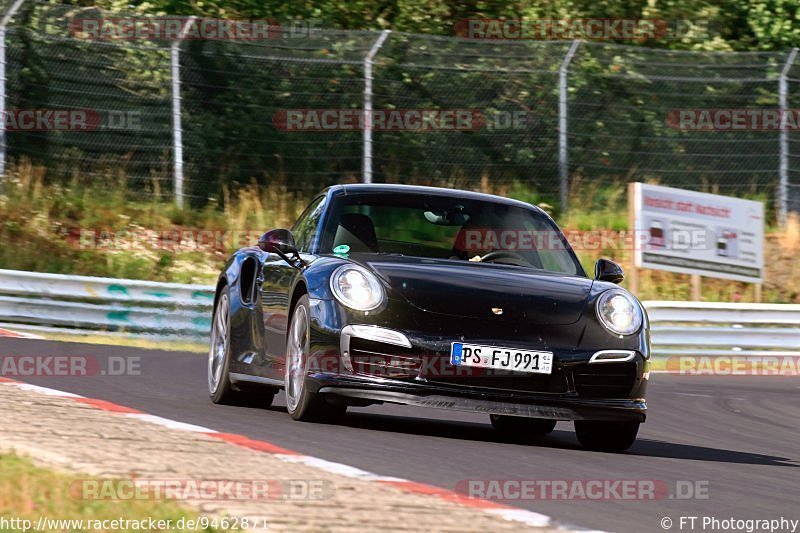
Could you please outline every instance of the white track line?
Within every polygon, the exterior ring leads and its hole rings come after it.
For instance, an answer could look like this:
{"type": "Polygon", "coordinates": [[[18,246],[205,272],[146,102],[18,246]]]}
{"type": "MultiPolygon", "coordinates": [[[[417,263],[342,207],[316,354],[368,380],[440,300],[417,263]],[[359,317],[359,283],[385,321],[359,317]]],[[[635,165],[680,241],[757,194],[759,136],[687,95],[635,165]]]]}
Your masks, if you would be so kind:
{"type": "Polygon", "coordinates": [[[283,461],[293,463],[299,463],[329,472],[351,478],[373,481],[398,482],[405,482],[405,479],[386,476],[381,476],[355,467],[340,463],[330,461],[312,456],[304,455],[297,455],[275,454],[276,457],[283,461]]]}
{"type": "Polygon", "coordinates": [[[44,395],[68,398],[84,398],[82,396],[68,392],[21,382],[3,382],[6,384],[14,386],[21,389],[36,392],[44,395]]]}
{"type": "MultiPolygon", "coordinates": [[[[345,464],[330,461],[312,456],[300,454],[283,454],[277,453],[272,455],[285,462],[298,463],[346,477],[382,483],[387,483],[402,490],[404,483],[408,485],[410,491],[412,487],[426,486],[426,484],[389,476],[383,476],[345,464]]],[[[480,502],[481,506],[470,506],[467,500],[462,505],[488,513],[506,520],[518,522],[533,527],[557,527],[565,530],[578,531],[582,533],[601,533],[555,523],[550,516],[523,509],[513,508],[487,500],[480,502]]],[[[131,418],[173,429],[205,434],[213,434],[218,432],[202,426],[190,424],[145,413],[116,413],[131,418]]],[[[8,385],[50,396],[55,396],[75,399],[84,397],[76,394],[15,381],[4,381],[0,384],[8,385]]],[[[431,497],[439,497],[435,492],[458,494],[438,487],[430,486],[434,492],[431,497]]]]}
{"type": "Polygon", "coordinates": [[[217,433],[217,431],[201,426],[191,424],[169,419],[154,415],[145,413],[124,413],[123,416],[148,422],[172,429],[201,433],[217,433]]]}
{"type": "Polygon", "coordinates": [[[16,338],[39,339],[43,339],[40,336],[28,333],[24,333],[4,328],[0,328],[0,337],[16,338]]]}

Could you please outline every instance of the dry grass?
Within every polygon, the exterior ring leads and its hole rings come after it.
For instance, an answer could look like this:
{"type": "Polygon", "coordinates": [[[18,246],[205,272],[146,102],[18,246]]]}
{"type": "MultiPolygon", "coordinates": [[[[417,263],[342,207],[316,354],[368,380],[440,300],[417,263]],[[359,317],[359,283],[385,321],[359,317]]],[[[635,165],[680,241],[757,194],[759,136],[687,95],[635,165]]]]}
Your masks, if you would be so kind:
{"type": "MultiPolygon", "coordinates": [[[[202,209],[178,209],[169,201],[156,196],[143,199],[132,198],[132,192],[124,190],[125,177],[115,176],[113,188],[89,187],[76,181],[67,186],[46,184],[45,169],[23,161],[10,169],[3,193],[0,197],[0,268],[196,283],[212,283],[228,255],[239,245],[254,244],[256,236],[270,228],[289,227],[305,206],[308,198],[290,191],[280,179],[268,187],[252,184],[223,189],[221,203],[211,202],[202,209]],[[74,236],[87,229],[98,231],[193,231],[244,232],[252,242],[223,241],[223,247],[167,249],[160,247],[130,250],[116,248],[78,249],[74,236]]],[[[567,230],[627,229],[626,188],[624,183],[606,185],[584,182],[577,175],[572,182],[569,213],[554,213],[561,227],[567,230]]],[[[782,232],[769,227],[765,246],[766,274],[762,300],[777,302],[800,302],[800,275],[796,259],[800,253],[800,220],[794,215],[782,232]]],[[[685,299],[689,297],[689,276],[659,271],[642,271],[639,295],[644,299],[685,299]]],[[[714,301],[753,301],[755,292],[751,285],[714,279],[703,279],[703,299],[714,301]]],[[[536,191],[521,183],[493,184],[487,175],[480,183],[480,190],[537,204],[552,213],[552,207],[544,203],[536,191]]],[[[597,258],[608,257],[630,269],[631,256],[620,247],[578,252],[583,264],[590,273],[597,258]]],[[[454,182],[453,187],[467,184],[454,182]]]]}
{"type": "Polygon", "coordinates": [[[778,300],[796,303],[800,303],[800,266],[797,261],[800,256],[800,218],[795,213],[788,217],[785,230],[768,235],[765,253],[766,263],[765,289],[767,301],[778,300]]]}
{"type": "Polygon", "coordinates": [[[89,344],[123,346],[154,350],[189,352],[207,355],[209,348],[207,343],[198,342],[170,340],[166,341],[149,339],[146,335],[130,336],[108,335],[101,332],[87,334],[57,333],[48,332],[44,333],[37,332],[36,335],[48,340],[89,344]]]}
{"type": "Polygon", "coordinates": [[[193,283],[213,282],[227,256],[241,245],[253,245],[260,233],[272,228],[289,226],[305,206],[305,199],[288,191],[284,185],[261,187],[254,185],[225,190],[223,206],[213,202],[201,209],[177,209],[170,201],[152,197],[139,197],[124,188],[124,180],[118,178],[111,187],[91,187],[75,182],[68,185],[46,184],[44,168],[23,161],[8,169],[0,201],[0,268],[193,283]],[[188,235],[179,246],[150,245],[146,238],[133,245],[125,242],[125,235],[142,235],[148,233],[188,235]],[[106,240],[92,248],[80,247],[80,233],[86,230],[119,237],[118,241],[106,240]],[[197,244],[190,239],[200,231],[232,236],[197,244]]]}
{"type": "MultiPolygon", "coordinates": [[[[800,267],[797,260],[800,255],[800,223],[797,217],[793,215],[783,230],[769,229],[765,237],[765,279],[762,289],[761,301],[780,303],[800,303],[800,267]]],[[[640,272],[639,291],[638,296],[644,300],[689,300],[691,292],[689,275],[646,269],[640,272]]],[[[753,284],[703,277],[702,282],[702,300],[707,301],[742,302],[756,302],[756,289],[753,284]]],[[[621,246],[602,249],[578,250],[578,254],[587,272],[592,272],[595,261],[601,257],[609,258],[621,264],[627,272],[632,268],[633,260],[631,250],[621,246]]],[[[623,286],[627,286],[628,282],[623,282],[623,286]]]]}
{"type": "Polygon", "coordinates": [[[224,216],[227,228],[240,230],[244,229],[265,231],[271,228],[290,227],[306,205],[307,199],[299,195],[290,192],[284,184],[278,183],[270,187],[264,187],[254,184],[236,189],[233,194],[226,186],[223,190],[224,206],[224,216]]]}
{"type": "MultiPolygon", "coordinates": [[[[81,499],[71,493],[70,488],[72,483],[81,479],[75,475],[68,475],[35,466],[29,459],[10,454],[0,454],[0,516],[25,520],[30,520],[35,524],[39,517],[67,520],[72,519],[111,520],[119,518],[137,520],[142,520],[151,517],[156,520],[171,520],[175,523],[182,518],[197,518],[196,514],[173,501],[165,500],[93,500],[81,499]]],[[[48,528],[44,531],[65,531],[66,529],[48,528]]],[[[69,531],[88,531],[88,529],[70,528],[69,531]]],[[[215,528],[200,531],[217,531],[215,528]]]]}

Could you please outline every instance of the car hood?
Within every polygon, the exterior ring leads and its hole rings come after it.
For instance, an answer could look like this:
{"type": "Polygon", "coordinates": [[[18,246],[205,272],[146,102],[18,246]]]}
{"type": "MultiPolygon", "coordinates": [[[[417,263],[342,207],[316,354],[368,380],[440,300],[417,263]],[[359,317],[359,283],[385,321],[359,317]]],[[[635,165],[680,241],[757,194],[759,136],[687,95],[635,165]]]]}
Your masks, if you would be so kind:
{"type": "Polygon", "coordinates": [[[545,272],[528,268],[487,263],[392,256],[364,258],[363,264],[370,268],[390,285],[393,293],[401,296],[414,306],[424,311],[448,315],[474,318],[495,317],[510,321],[521,321],[528,324],[563,325],[578,322],[584,310],[594,281],[587,278],[545,272]]]}

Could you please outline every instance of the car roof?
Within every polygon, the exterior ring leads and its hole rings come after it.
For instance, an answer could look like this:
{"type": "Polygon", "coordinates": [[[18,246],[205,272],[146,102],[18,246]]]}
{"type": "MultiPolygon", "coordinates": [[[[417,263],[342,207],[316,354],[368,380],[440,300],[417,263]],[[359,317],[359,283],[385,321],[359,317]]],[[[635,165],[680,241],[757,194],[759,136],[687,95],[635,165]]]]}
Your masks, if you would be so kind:
{"type": "Polygon", "coordinates": [[[535,210],[546,215],[544,211],[538,207],[528,203],[496,195],[458,189],[400,184],[369,184],[359,183],[357,184],[342,184],[329,187],[324,191],[330,194],[405,194],[438,196],[450,198],[455,197],[517,206],[535,210]]]}

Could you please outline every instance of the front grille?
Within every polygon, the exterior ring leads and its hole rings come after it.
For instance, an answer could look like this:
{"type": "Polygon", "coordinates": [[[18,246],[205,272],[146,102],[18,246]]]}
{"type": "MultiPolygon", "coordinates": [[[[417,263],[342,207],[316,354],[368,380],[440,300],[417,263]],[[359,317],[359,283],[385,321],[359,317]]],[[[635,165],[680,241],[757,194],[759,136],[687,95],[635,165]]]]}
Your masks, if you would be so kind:
{"type": "Polygon", "coordinates": [[[466,386],[517,392],[564,393],[568,391],[567,379],[560,365],[554,365],[552,374],[548,375],[504,371],[451,365],[449,354],[425,352],[414,348],[409,348],[353,337],[350,341],[349,353],[354,372],[358,374],[396,379],[409,379],[422,378],[432,384],[466,386]]]}
{"type": "Polygon", "coordinates": [[[574,367],[573,374],[576,392],[582,396],[596,398],[627,398],[635,384],[637,376],[637,364],[633,362],[622,363],[581,364],[574,367]]]}
{"type": "Polygon", "coordinates": [[[473,369],[479,372],[485,373],[487,375],[467,376],[457,376],[450,378],[435,380],[443,383],[478,387],[519,392],[553,393],[567,393],[567,384],[562,371],[558,368],[554,367],[551,375],[527,373],[527,374],[479,369],[473,369]]]}
{"type": "Polygon", "coordinates": [[[394,345],[357,338],[350,338],[350,358],[355,372],[372,376],[392,378],[413,378],[417,376],[421,367],[420,356],[413,353],[412,349],[394,345]]]}

